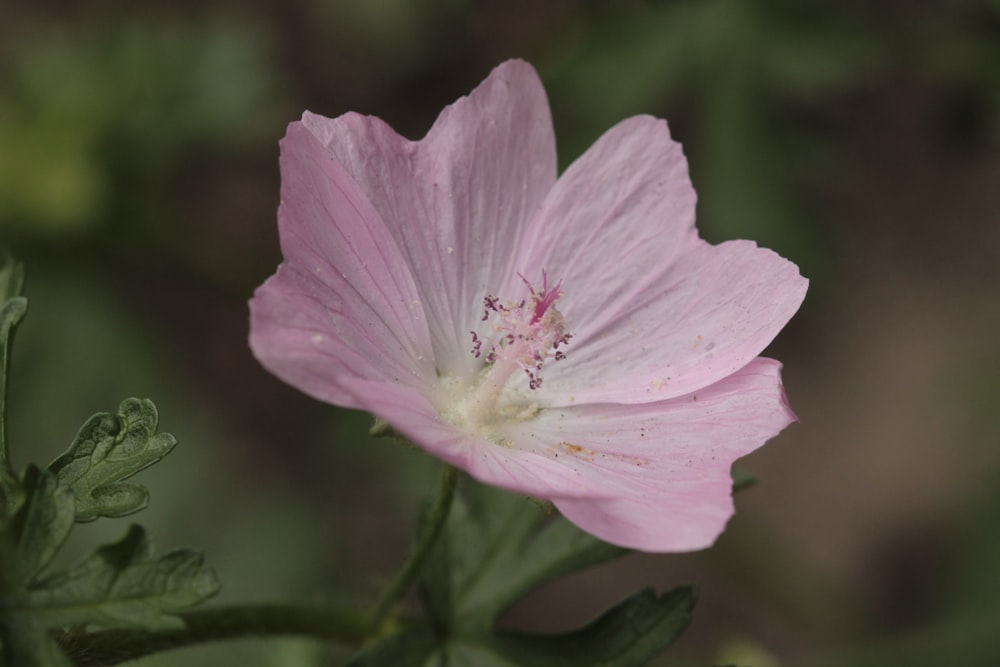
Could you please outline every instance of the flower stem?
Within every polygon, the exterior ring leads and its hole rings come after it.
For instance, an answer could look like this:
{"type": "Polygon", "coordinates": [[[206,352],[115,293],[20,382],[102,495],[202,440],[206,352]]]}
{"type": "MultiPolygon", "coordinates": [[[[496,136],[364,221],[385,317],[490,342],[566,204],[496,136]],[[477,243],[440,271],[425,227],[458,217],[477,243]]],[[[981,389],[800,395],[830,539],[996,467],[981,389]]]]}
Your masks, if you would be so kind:
{"type": "Polygon", "coordinates": [[[367,618],[361,613],[323,607],[280,605],[249,605],[199,610],[178,614],[186,623],[186,628],[172,631],[110,630],[78,634],[67,633],[58,639],[63,649],[77,667],[101,667],[118,664],[163,651],[218,640],[282,635],[307,637],[358,646],[363,642],[368,627],[367,618]]]}
{"type": "Polygon", "coordinates": [[[410,589],[420,572],[422,566],[441,533],[450,511],[455,491],[457,476],[457,469],[446,463],[441,474],[436,497],[429,513],[421,528],[417,542],[409,559],[387,588],[375,609],[370,620],[370,637],[375,638],[382,634],[388,615],[410,589]]]}

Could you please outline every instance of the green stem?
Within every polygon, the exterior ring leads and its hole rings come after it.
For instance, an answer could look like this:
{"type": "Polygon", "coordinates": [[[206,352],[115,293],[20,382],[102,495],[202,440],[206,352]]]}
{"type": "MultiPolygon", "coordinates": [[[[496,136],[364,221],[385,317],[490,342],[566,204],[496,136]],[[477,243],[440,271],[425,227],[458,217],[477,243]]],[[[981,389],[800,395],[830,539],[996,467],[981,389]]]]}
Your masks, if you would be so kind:
{"type": "Polygon", "coordinates": [[[363,642],[369,626],[366,615],[337,609],[283,605],[259,605],[255,606],[235,606],[193,611],[180,614],[186,625],[184,629],[156,632],[133,630],[111,630],[77,634],[68,633],[58,639],[65,652],[78,667],[102,667],[118,664],[163,651],[219,640],[282,635],[306,637],[358,646],[363,642]]]}
{"type": "Polygon", "coordinates": [[[27,300],[20,296],[23,287],[24,277],[23,266],[14,261],[8,256],[1,256],[0,261],[0,519],[4,519],[16,503],[15,499],[19,491],[16,475],[10,461],[7,440],[7,415],[6,404],[10,364],[10,353],[14,330],[26,312],[27,300]]]}
{"type": "Polygon", "coordinates": [[[372,615],[370,623],[371,637],[377,637],[382,634],[386,620],[393,609],[410,589],[420,572],[422,566],[441,533],[448,516],[454,496],[458,471],[452,466],[446,464],[440,477],[437,496],[426,520],[423,524],[416,544],[410,558],[387,588],[372,615]]]}

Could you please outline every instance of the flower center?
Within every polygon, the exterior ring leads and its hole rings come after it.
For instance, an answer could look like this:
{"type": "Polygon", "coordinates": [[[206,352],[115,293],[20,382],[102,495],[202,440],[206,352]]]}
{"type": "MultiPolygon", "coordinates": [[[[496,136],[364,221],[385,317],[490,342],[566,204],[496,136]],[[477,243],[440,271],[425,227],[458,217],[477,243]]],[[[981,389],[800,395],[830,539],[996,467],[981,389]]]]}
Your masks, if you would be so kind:
{"type": "Polygon", "coordinates": [[[572,336],[564,331],[563,317],[554,304],[560,295],[561,281],[549,290],[546,272],[542,270],[542,288],[537,289],[519,273],[530,294],[518,302],[503,302],[495,296],[488,295],[484,298],[482,322],[492,322],[491,331],[483,336],[472,330],[472,354],[477,358],[482,358],[487,364],[472,387],[454,404],[453,421],[477,428],[490,425],[501,418],[517,417],[525,414],[524,410],[516,407],[502,409],[500,397],[511,378],[519,371],[527,375],[529,390],[537,390],[542,386],[542,368],[550,358],[557,361],[565,359],[565,353],[558,348],[567,344],[572,336]]]}

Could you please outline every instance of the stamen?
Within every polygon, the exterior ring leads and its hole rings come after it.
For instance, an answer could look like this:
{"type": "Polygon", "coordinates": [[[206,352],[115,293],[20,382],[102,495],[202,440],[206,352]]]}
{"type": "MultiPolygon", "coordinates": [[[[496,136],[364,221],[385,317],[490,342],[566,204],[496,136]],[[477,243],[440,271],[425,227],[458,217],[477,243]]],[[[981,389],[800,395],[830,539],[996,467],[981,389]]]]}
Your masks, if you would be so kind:
{"type": "Polygon", "coordinates": [[[559,347],[567,344],[572,336],[564,332],[562,315],[554,305],[561,294],[561,281],[550,289],[547,274],[543,269],[541,289],[536,289],[523,275],[518,274],[529,292],[529,297],[516,302],[503,302],[495,295],[487,295],[483,301],[483,321],[493,320],[493,336],[484,336],[472,331],[472,354],[491,365],[476,392],[490,393],[495,399],[507,383],[512,373],[519,368],[527,375],[529,390],[537,390],[543,385],[542,370],[547,359],[564,360],[566,355],[559,347]]]}
{"type": "Polygon", "coordinates": [[[477,429],[491,429],[496,424],[516,413],[518,419],[529,419],[539,409],[522,397],[501,398],[509,382],[519,370],[526,374],[528,390],[534,391],[542,388],[544,364],[550,360],[563,361],[567,356],[561,348],[569,343],[572,336],[564,331],[563,317],[555,305],[561,294],[561,280],[550,289],[547,274],[543,269],[541,289],[536,289],[522,274],[517,274],[527,287],[528,296],[518,301],[503,302],[498,296],[488,295],[483,298],[482,322],[491,321],[491,331],[471,331],[471,354],[485,364],[472,386],[464,382],[448,385],[463,388],[447,412],[454,423],[477,429]]]}

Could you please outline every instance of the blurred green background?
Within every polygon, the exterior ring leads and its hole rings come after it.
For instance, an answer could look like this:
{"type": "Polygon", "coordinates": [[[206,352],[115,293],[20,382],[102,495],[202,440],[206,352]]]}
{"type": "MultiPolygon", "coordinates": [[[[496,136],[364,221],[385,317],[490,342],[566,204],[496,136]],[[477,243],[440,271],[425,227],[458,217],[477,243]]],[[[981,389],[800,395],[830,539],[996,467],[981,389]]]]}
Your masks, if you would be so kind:
{"type": "MultiPolygon", "coordinates": [[[[699,581],[702,595],[693,624],[662,665],[1000,665],[1000,140],[1000,1],[673,0],[390,0],[113,3],[43,0],[0,5],[0,244],[28,263],[30,312],[16,340],[10,418],[14,463],[47,462],[64,448],[84,419],[130,395],[148,396],[160,407],[161,425],[181,440],[176,453],[144,475],[153,495],[141,519],[162,547],[203,546],[226,586],[222,600],[366,599],[404,558],[420,499],[432,484],[436,464],[421,453],[365,437],[368,418],[313,402],[264,373],[248,352],[246,299],[280,262],[274,217],[278,199],[277,140],[305,108],[331,117],[351,109],[380,116],[411,139],[423,135],[442,106],[466,93],[503,59],[518,55],[537,65],[550,96],[564,166],[617,120],[641,112],[666,117],[685,148],[699,195],[699,227],[708,239],[752,238],[797,262],[813,283],[804,308],[768,352],[785,362],[785,384],[801,422],[744,462],[762,482],[738,498],[738,514],[714,550],[683,556],[635,556],[548,587],[510,612],[509,625],[544,630],[569,629],[643,585],[699,581]]],[[[315,665],[330,661],[330,650],[302,641],[268,641],[180,651],[138,665],[315,665]]],[[[121,535],[127,522],[106,520],[76,531],[93,542],[121,535]]]]}

